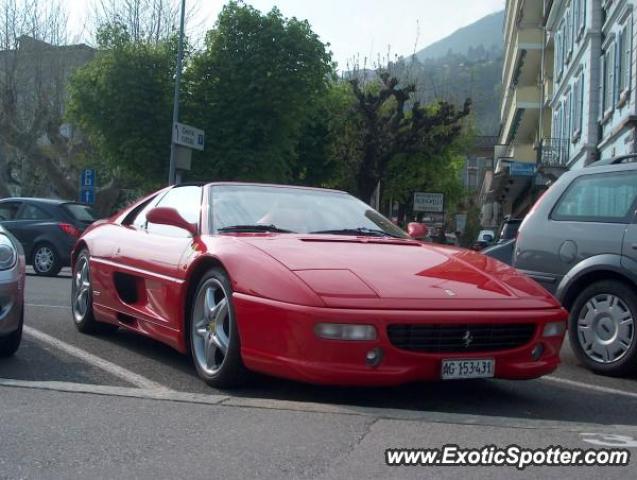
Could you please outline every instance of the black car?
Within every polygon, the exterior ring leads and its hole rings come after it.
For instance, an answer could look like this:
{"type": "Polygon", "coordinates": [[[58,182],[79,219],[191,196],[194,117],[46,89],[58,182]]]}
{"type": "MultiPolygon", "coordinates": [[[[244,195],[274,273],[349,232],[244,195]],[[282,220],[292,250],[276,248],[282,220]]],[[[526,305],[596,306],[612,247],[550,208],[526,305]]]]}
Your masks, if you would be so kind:
{"type": "Polygon", "coordinates": [[[0,200],[0,224],[14,235],[23,246],[27,262],[32,264],[36,274],[46,276],[56,276],[62,267],[70,265],[70,252],[76,240],[81,234],[96,218],[91,207],[81,203],[50,199],[32,198],[8,198],[0,200]]]}
{"type": "Polygon", "coordinates": [[[507,218],[503,223],[500,229],[499,238],[495,244],[484,249],[482,253],[512,266],[514,252],[516,243],[516,239],[519,228],[522,222],[522,219],[512,218],[507,218]]]}

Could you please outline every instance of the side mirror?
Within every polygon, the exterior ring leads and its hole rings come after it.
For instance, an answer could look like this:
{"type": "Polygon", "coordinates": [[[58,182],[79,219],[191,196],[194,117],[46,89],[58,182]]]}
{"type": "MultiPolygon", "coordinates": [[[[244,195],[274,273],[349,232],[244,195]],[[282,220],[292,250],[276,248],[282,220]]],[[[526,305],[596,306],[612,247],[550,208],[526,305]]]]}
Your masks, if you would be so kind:
{"type": "Polygon", "coordinates": [[[428,230],[424,224],[415,222],[409,223],[407,228],[409,236],[415,239],[421,239],[427,236],[428,230]]]}
{"type": "Polygon", "coordinates": [[[483,234],[483,239],[485,242],[490,243],[494,240],[494,238],[493,236],[489,234],[485,234],[484,236],[483,234]]]}
{"type": "Polygon", "coordinates": [[[156,207],[149,211],[146,216],[147,221],[151,223],[167,225],[183,229],[187,231],[194,237],[197,233],[197,225],[186,221],[179,213],[176,209],[165,207],[156,207]]]}

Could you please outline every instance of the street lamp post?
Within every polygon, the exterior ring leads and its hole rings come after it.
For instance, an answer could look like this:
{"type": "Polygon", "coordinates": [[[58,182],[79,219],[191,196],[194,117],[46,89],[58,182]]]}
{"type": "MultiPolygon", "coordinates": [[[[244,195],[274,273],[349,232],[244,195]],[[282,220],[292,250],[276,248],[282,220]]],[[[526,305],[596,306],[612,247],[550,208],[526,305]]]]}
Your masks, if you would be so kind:
{"type": "Polygon", "coordinates": [[[176,169],[175,165],[176,147],[174,136],[174,129],[176,124],[179,120],[179,103],[180,85],[182,69],[183,57],[184,30],[185,14],[185,0],[181,0],[180,27],[175,81],[173,114],[171,130],[172,134],[171,139],[171,147],[169,169],[169,177],[168,179],[169,185],[174,185],[176,178],[176,169]]]}

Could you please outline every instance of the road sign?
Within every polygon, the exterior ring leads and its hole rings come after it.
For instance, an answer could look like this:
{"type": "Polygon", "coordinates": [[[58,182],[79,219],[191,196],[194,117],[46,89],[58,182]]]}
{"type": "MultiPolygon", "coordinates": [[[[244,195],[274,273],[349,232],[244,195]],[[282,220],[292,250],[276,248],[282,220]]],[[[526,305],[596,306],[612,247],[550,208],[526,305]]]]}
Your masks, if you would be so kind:
{"type": "Polygon", "coordinates": [[[173,131],[173,143],[202,151],[204,150],[204,146],[205,136],[204,131],[188,125],[180,123],[175,123],[173,131]]]}
{"type": "Polygon", "coordinates": [[[91,205],[95,203],[95,190],[92,188],[82,188],[80,198],[81,202],[88,204],[92,204],[91,205]]]}
{"type": "Polygon", "coordinates": [[[521,162],[511,162],[509,167],[509,171],[510,175],[515,176],[533,176],[536,170],[535,168],[535,164],[531,163],[521,162]]]}
{"type": "Polygon", "coordinates": [[[439,193],[415,192],[414,195],[414,212],[440,213],[444,213],[444,193],[439,193]]]}
{"type": "Polygon", "coordinates": [[[95,169],[87,168],[81,171],[81,188],[95,188],[95,169]]]}

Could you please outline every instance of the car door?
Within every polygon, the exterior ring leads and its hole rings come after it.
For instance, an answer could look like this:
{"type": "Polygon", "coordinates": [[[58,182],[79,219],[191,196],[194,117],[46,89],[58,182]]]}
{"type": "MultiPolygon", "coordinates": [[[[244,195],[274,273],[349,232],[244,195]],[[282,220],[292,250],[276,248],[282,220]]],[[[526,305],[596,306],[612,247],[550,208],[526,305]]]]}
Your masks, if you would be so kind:
{"type": "MultiPolygon", "coordinates": [[[[637,198],[633,205],[632,211],[633,213],[632,222],[628,224],[624,235],[622,249],[622,265],[637,280],[637,198]]],[[[637,184],[635,188],[637,191],[637,184]]]]}
{"type": "Polygon", "coordinates": [[[36,241],[44,235],[47,235],[47,240],[50,237],[51,242],[57,247],[53,239],[51,230],[53,219],[53,215],[46,210],[32,203],[24,202],[18,213],[14,224],[14,228],[24,248],[28,259],[29,258],[36,241]]]}
{"type": "Polygon", "coordinates": [[[1,225],[14,235],[15,238],[24,246],[21,229],[19,227],[19,223],[16,219],[19,211],[22,205],[21,201],[8,200],[0,202],[0,225],[1,225]]]}
{"type": "Polygon", "coordinates": [[[156,206],[174,208],[189,222],[199,224],[201,207],[202,187],[193,185],[175,186],[157,200],[149,202],[129,224],[121,226],[122,230],[118,235],[119,241],[114,253],[114,262],[121,267],[120,271],[137,284],[137,289],[140,293],[134,302],[128,305],[148,319],[172,328],[179,328],[176,322],[180,319],[180,293],[185,277],[185,272],[182,266],[192,250],[193,237],[183,229],[167,225],[158,225],[150,223],[146,220],[146,213],[156,206]]]}

